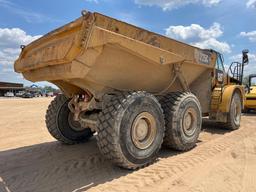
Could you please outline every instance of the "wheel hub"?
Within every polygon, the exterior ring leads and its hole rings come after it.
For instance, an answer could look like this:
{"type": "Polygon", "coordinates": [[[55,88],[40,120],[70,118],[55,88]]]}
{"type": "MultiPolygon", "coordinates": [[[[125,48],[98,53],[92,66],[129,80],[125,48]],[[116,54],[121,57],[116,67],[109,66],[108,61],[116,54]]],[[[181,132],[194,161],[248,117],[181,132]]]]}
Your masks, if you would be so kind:
{"type": "Polygon", "coordinates": [[[235,101],[237,102],[233,102],[232,106],[232,110],[231,108],[233,114],[235,123],[238,124],[240,123],[241,111],[241,106],[239,102],[240,101],[235,101]]]}
{"type": "Polygon", "coordinates": [[[144,119],[140,119],[138,122],[136,129],[136,135],[139,140],[141,140],[145,139],[146,135],[147,136],[149,129],[147,121],[144,119]]]}
{"type": "Polygon", "coordinates": [[[140,113],[135,119],[132,125],[131,133],[131,137],[132,141],[137,148],[141,149],[145,149],[149,147],[153,142],[156,135],[156,123],[155,119],[151,114],[147,112],[142,112],[144,113],[140,113]]]}
{"type": "Polygon", "coordinates": [[[191,126],[192,121],[192,117],[190,113],[186,113],[184,123],[186,131],[187,130],[189,130],[191,126]]]}
{"type": "Polygon", "coordinates": [[[75,131],[80,132],[78,131],[83,131],[85,128],[81,126],[81,124],[77,121],[74,120],[74,115],[71,111],[68,116],[68,122],[71,128],[75,131]]]}
{"type": "Polygon", "coordinates": [[[187,136],[189,136],[193,135],[197,127],[197,114],[195,110],[195,109],[192,108],[188,108],[185,112],[183,118],[182,125],[184,132],[187,136]]]}

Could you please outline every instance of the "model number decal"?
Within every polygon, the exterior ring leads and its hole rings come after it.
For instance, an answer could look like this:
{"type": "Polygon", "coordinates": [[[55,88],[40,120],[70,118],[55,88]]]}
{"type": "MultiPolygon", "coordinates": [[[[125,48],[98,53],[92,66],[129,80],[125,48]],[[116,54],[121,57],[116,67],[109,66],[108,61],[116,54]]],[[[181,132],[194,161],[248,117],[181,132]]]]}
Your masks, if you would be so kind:
{"type": "Polygon", "coordinates": [[[195,58],[198,63],[207,64],[208,66],[211,62],[211,54],[207,52],[196,50],[195,53],[195,58]]]}
{"type": "Polygon", "coordinates": [[[210,63],[210,59],[208,55],[201,53],[199,55],[199,61],[203,63],[208,63],[206,64],[210,63]]]}

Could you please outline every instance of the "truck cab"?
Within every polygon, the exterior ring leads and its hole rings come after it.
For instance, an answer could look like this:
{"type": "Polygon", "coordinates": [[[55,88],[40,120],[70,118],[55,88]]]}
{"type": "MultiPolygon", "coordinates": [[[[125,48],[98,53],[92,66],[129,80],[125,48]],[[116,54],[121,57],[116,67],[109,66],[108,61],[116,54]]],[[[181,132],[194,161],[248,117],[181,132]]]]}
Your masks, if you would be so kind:
{"type": "Polygon", "coordinates": [[[237,126],[240,122],[241,110],[244,108],[245,93],[243,85],[243,80],[244,66],[248,64],[249,62],[248,54],[249,50],[242,50],[242,62],[232,62],[227,71],[226,69],[225,71],[223,55],[215,51],[216,55],[216,61],[213,78],[212,79],[212,89],[211,108],[209,116],[211,120],[219,122],[227,122],[229,117],[228,116],[230,110],[237,114],[237,126]],[[230,100],[234,95],[234,94],[238,94],[240,97],[242,102],[241,106],[238,101],[236,107],[230,100]],[[240,111],[239,113],[236,112],[240,111]]]}

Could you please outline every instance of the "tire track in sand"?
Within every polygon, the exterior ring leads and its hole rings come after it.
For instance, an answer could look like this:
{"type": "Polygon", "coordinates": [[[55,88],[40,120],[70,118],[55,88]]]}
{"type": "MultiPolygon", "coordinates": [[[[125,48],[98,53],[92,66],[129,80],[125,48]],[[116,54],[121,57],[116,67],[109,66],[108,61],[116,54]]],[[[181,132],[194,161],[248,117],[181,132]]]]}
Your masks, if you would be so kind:
{"type": "Polygon", "coordinates": [[[254,170],[256,170],[256,163],[255,165],[256,159],[256,138],[252,138],[254,139],[245,139],[244,143],[246,147],[245,159],[246,163],[245,165],[244,176],[242,182],[242,187],[241,191],[244,192],[255,192],[255,185],[256,181],[255,174],[254,170]]]}
{"type": "Polygon", "coordinates": [[[145,187],[155,186],[163,179],[167,178],[171,181],[176,179],[184,173],[189,170],[200,165],[233,147],[235,145],[239,142],[248,137],[252,136],[256,132],[252,129],[249,129],[253,121],[251,118],[248,118],[246,122],[243,122],[243,127],[239,130],[228,133],[218,138],[201,145],[189,152],[179,155],[174,158],[173,157],[165,158],[161,158],[159,161],[152,165],[143,169],[139,170],[115,180],[97,186],[90,189],[89,191],[126,191],[143,191],[145,187]]]}
{"type": "Polygon", "coordinates": [[[242,181],[244,176],[246,163],[245,160],[246,153],[245,152],[246,149],[243,141],[239,141],[228,150],[224,151],[213,158],[202,164],[189,170],[183,174],[177,179],[173,181],[167,183],[167,180],[162,182],[162,186],[163,191],[169,191],[165,189],[169,186],[171,186],[171,192],[206,192],[227,191],[234,192],[241,191],[242,185],[242,181]]]}

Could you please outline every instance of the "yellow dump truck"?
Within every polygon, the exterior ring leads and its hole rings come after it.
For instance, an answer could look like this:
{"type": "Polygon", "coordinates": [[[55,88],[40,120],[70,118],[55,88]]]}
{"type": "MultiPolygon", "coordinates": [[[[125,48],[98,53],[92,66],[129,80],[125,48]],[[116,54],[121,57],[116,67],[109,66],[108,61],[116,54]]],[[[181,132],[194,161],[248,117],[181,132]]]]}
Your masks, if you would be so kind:
{"type": "Polygon", "coordinates": [[[202,117],[207,116],[217,122],[222,122],[224,127],[234,130],[239,128],[244,98],[244,91],[239,78],[229,77],[225,71],[221,54],[213,50],[203,50],[100,14],[83,11],[80,18],[60,28],[49,33],[37,40],[26,46],[22,46],[22,51],[18,59],[15,63],[15,71],[23,74],[25,78],[33,82],[46,81],[53,83],[61,89],[63,94],[56,97],[50,104],[46,114],[46,125],[51,135],[61,142],[68,144],[73,144],[85,141],[94,135],[96,136],[99,149],[104,156],[119,166],[130,169],[142,168],[155,160],[162,143],[168,147],[176,150],[185,151],[192,149],[196,145],[201,128],[202,117]]]}
{"type": "Polygon", "coordinates": [[[253,85],[252,80],[256,78],[256,74],[252,74],[250,75],[249,76],[249,84],[247,88],[247,92],[245,96],[245,99],[244,112],[249,112],[251,110],[256,110],[256,87],[255,82],[253,85]]]}

